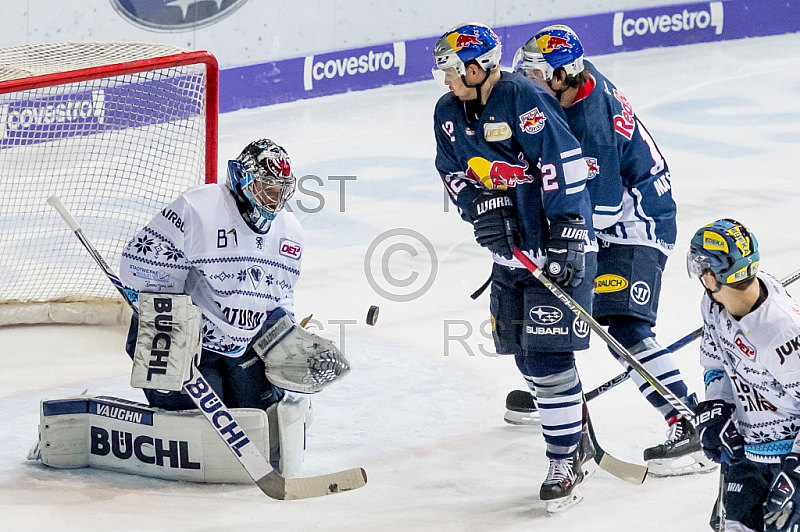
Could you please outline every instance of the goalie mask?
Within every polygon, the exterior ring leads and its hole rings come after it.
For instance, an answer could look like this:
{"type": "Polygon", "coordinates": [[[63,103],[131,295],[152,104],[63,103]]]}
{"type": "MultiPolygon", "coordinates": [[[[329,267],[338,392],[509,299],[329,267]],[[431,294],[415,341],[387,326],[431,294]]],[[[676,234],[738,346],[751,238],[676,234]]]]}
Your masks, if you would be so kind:
{"type": "Polygon", "coordinates": [[[705,271],[711,271],[719,284],[732,284],[754,277],[758,271],[760,255],[755,237],[743,224],[731,219],[721,219],[703,227],[696,232],[691,241],[690,249],[687,255],[687,269],[690,277],[700,278],[705,271]]]}
{"type": "Polygon", "coordinates": [[[291,169],[291,163],[285,149],[268,139],[262,139],[250,143],[236,159],[228,162],[229,185],[246,221],[259,233],[266,233],[275,217],[295,191],[296,181],[291,169]]]}

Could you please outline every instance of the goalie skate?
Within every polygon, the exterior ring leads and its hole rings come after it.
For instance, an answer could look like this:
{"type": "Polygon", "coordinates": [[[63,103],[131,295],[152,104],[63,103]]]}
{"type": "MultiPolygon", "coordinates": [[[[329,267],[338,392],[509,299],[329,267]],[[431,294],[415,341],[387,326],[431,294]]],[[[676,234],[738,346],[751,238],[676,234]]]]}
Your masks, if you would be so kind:
{"type": "Polygon", "coordinates": [[[682,417],[676,417],[670,426],[667,442],[644,450],[644,458],[648,463],[650,475],[656,477],[666,477],[708,473],[717,470],[717,464],[705,457],[701,449],[700,439],[690,422],[682,417]]]}
{"type": "Polygon", "coordinates": [[[540,415],[537,407],[529,391],[514,390],[508,393],[506,400],[506,412],[504,416],[504,422],[514,425],[528,425],[537,426],[541,424],[540,415]]]}

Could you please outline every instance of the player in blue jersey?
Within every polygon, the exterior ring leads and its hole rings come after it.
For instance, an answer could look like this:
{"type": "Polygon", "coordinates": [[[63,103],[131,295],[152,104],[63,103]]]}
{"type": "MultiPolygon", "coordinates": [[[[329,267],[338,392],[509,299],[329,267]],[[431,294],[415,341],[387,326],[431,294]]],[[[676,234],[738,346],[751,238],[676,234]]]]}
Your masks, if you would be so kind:
{"type": "MultiPolygon", "coordinates": [[[[558,99],[565,112],[570,129],[580,142],[589,170],[587,186],[592,202],[594,224],[600,246],[592,315],[600,322],[608,325],[608,331],[677,396],[692,401],[672,354],[658,344],[652,329],[655,324],[663,269],[674,246],[676,235],[676,206],[672,198],[669,168],[659,149],[623,94],[584,57],[582,44],[573,30],[564,25],[553,25],[540,30],[516,53],[525,74],[538,82],[558,99]]],[[[690,422],[682,417],[635,371],[631,375],[647,399],[667,420],[669,427],[667,442],[643,451],[652,473],[665,476],[711,471],[715,468],[701,453],[699,439],[690,422]],[[688,454],[693,460],[683,459],[688,454]]]]}
{"type": "Polygon", "coordinates": [[[501,44],[495,32],[481,24],[465,24],[446,32],[436,43],[434,76],[450,90],[435,104],[434,125],[437,146],[436,167],[463,219],[473,225],[477,242],[491,251],[494,259],[490,307],[497,353],[514,355],[520,371],[530,378],[539,395],[543,432],[551,467],[539,493],[551,512],[576,504],[582,497],[577,487],[583,479],[581,447],[582,425],[582,389],[575,365],[574,351],[589,347],[589,328],[577,318],[512,256],[513,247],[518,247],[572,295],[585,308],[590,310],[596,265],[596,247],[591,220],[591,203],[586,187],[587,168],[579,144],[570,132],[559,103],[540,86],[519,75],[500,71],[501,44]]]}

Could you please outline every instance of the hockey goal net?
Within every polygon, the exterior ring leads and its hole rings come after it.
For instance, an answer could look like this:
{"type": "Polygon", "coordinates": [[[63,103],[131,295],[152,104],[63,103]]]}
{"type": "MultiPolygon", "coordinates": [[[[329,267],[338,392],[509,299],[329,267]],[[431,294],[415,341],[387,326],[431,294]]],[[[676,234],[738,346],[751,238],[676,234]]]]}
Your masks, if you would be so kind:
{"type": "Polygon", "coordinates": [[[121,298],[47,200],[50,195],[57,194],[114,271],[118,271],[122,247],[151,217],[191,185],[216,181],[218,96],[218,65],[208,52],[186,52],[170,46],[129,43],[67,43],[31,45],[0,50],[0,267],[0,325],[20,323],[107,323],[123,321],[126,310],[121,298]]]}

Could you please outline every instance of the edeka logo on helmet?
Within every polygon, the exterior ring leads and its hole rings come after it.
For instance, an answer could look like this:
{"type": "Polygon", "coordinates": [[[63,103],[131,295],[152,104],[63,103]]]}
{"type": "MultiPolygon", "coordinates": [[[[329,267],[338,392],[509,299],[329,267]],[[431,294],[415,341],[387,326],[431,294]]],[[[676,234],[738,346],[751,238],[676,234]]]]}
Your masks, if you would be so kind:
{"type": "Polygon", "coordinates": [[[627,38],[633,38],[666,33],[690,31],[696,32],[706,30],[710,25],[714,30],[714,35],[720,35],[723,30],[724,13],[723,2],[718,1],[709,3],[708,10],[691,11],[684,9],[676,12],[668,7],[661,8],[651,15],[642,15],[635,18],[626,18],[624,12],[616,12],[613,21],[613,46],[622,46],[627,38]]]}
{"type": "Polygon", "coordinates": [[[392,44],[346,51],[320,56],[306,56],[304,63],[304,90],[309,91],[334,84],[346,84],[347,88],[355,89],[376,87],[394,79],[399,76],[403,76],[405,72],[406,56],[405,42],[400,41],[392,44]],[[342,78],[355,77],[358,79],[346,80],[342,78]],[[389,72],[395,68],[397,72],[389,72]]]}
{"type": "Polygon", "coordinates": [[[708,271],[712,272],[718,283],[725,284],[735,283],[753,277],[758,271],[760,256],[756,238],[743,224],[731,219],[720,219],[699,229],[692,239],[687,256],[687,271],[690,277],[700,278],[708,271]]]}

